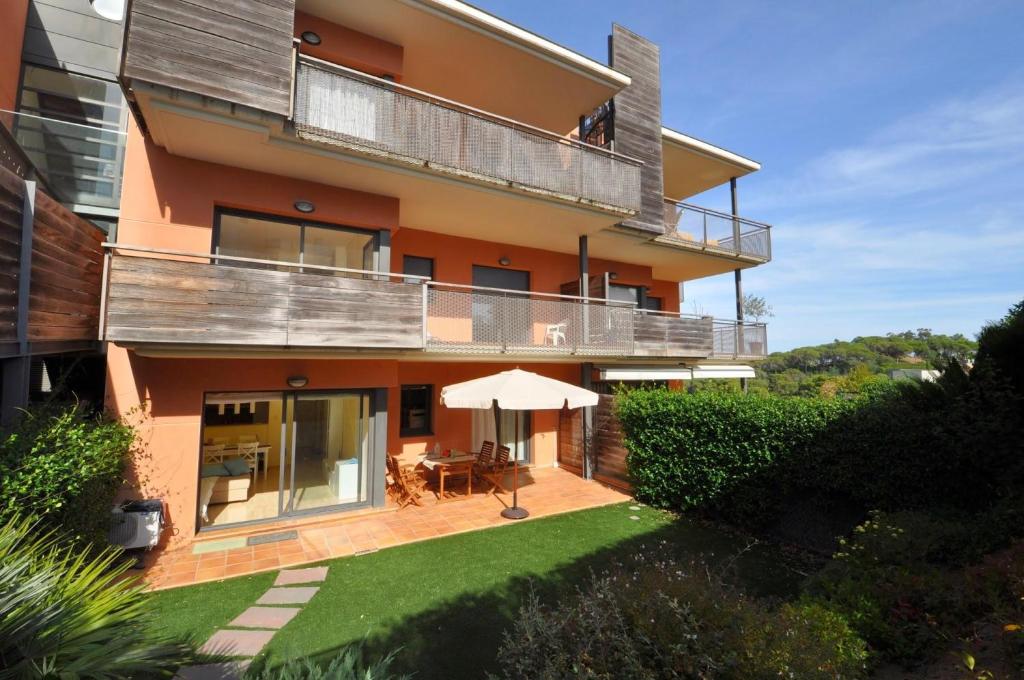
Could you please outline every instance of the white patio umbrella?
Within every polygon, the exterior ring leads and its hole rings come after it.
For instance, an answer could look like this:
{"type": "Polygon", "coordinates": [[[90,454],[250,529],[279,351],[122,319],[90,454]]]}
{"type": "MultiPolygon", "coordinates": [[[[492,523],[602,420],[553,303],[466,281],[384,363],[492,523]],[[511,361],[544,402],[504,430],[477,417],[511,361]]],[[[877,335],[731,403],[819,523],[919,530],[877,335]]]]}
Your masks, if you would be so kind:
{"type": "MultiPolygon", "coordinates": [[[[518,433],[519,411],[547,410],[597,405],[599,398],[598,394],[571,384],[518,369],[514,369],[489,376],[447,386],[442,388],[440,402],[450,408],[488,409],[494,404],[501,409],[515,411],[515,431],[518,433]]],[[[515,462],[514,475],[513,506],[502,511],[502,516],[511,519],[523,519],[530,513],[518,506],[518,461],[515,462]]]]}

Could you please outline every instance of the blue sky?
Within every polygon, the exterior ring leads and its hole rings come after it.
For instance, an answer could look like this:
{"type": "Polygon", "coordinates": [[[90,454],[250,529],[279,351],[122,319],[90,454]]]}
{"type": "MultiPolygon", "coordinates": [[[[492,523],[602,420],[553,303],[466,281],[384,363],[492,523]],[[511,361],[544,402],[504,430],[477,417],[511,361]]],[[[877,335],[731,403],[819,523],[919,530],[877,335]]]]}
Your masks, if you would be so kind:
{"type": "MultiPolygon", "coordinates": [[[[740,213],[773,224],[773,263],[744,272],[745,291],[766,297],[776,310],[768,334],[772,350],[921,327],[973,336],[985,321],[998,318],[1024,295],[1024,6],[1020,0],[888,2],[850,1],[612,2],[608,0],[476,0],[478,6],[596,59],[606,61],[606,38],[613,20],[661,44],[665,124],[762,162],[763,170],[739,181],[740,213]]],[[[732,274],[687,283],[685,308],[727,317],[734,312],[732,274]]],[[[728,190],[716,189],[691,200],[711,208],[728,209],[728,190]]]]}

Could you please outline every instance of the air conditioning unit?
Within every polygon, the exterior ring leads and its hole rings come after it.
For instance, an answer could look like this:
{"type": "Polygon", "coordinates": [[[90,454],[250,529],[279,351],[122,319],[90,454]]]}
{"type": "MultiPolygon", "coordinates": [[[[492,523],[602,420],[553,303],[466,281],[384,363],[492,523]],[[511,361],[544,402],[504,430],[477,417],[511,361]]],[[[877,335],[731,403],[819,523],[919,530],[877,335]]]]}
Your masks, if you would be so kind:
{"type": "Polygon", "coordinates": [[[112,513],[109,539],[111,543],[127,549],[151,548],[158,545],[164,522],[163,503],[159,500],[149,500],[145,501],[131,501],[113,509],[112,513]]]}

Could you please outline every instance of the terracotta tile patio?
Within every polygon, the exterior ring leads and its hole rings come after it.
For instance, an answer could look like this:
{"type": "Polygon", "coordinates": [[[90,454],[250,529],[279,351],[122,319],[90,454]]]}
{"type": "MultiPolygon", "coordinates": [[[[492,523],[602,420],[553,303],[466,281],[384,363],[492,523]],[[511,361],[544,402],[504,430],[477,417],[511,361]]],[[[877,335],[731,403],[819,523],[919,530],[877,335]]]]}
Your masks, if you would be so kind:
{"type": "MultiPolygon", "coordinates": [[[[193,547],[204,542],[239,536],[239,532],[211,532],[187,546],[154,554],[144,577],[153,590],[223,579],[228,577],[314,562],[472,530],[505,526],[516,522],[500,517],[500,511],[512,503],[511,493],[487,495],[474,489],[473,498],[436,503],[433,494],[424,494],[421,507],[411,506],[395,511],[394,507],[356,517],[340,515],[336,518],[311,520],[305,525],[293,521],[253,528],[246,535],[256,536],[285,529],[297,531],[297,538],[259,545],[195,553],[193,547]]],[[[586,481],[568,471],[555,468],[534,469],[520,476],[519,504],[531,512],[529,520],[570,511],[596,507],[631,500],[627,493],[594,481],[586,481]]]]}

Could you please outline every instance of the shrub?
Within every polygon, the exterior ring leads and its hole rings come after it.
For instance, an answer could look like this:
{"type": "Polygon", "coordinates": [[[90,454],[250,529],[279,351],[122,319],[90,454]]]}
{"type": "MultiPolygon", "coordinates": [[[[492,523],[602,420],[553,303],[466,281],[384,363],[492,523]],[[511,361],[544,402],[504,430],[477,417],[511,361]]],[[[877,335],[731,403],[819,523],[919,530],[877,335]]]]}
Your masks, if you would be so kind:
{"type": "Polygon", "coordinates": [[[885,513],[874,511],[868,520],[856,527],[850,538],[841,540],[841,549],[827,566],[811,580],[807,590],[833,610],[842,613],[858,633],[882,659],[909,666],[933,656],[952,640],[965,634],[969,625],[992,610],[992,602],[1006,594],[1007,578],[993,578],[994,572],[988,571],[968,579],[960,565],[974,557],[977,547],[969,544],[971,525],[960,521],[940,519],[921,513],[885,513]]]}
{"type": "Polygon", "coordinates": [[[617,411],[625,434],[629,471],[637,497],[656,506],[683,509],[706,507],[738,491],[745,482],[771,474],[779,463],[808,447],[819,432],[851,407],[847,401],[806,399],[707,392],[692,394],[664,389],[627,391],[618,396],[617,411]]]}
{"type": "Polygon", "coordinates": [[[90,416],[77,406],[28,412],[15,429],[0,440],[0,520],[15,514],[33,514],[39,518],[41,526],[60,529],[65,538],[101,545],[106,543],[111,508],[117,490],[121,483],[126,458],[135,441],[134,431],[124,424],[100,417],[90,416]]]}
{"type": "Polygon", "coordinates": [[[124,578],[128,563],[117,564],[118,553],[109,549],[96,558],[57,542],[52,532],[41,534],[28,520],[11,520],[0,528],[0,677],[23,678],[130,678],[171,677],[180,666],[195,659],[190,642],[172,640],[159,633],[146,611],[143,587],[134,585],[124,578]]]}
{"type": "Polygon", "coordinates": [[[628,565],[619,565],[593,578],[587,585],[549,608],[532,595],[521,609],[516,625],[506,633],[497,659],[506,679],[536,680],[638,678],[740,678],[793,677],[813,679],[859,678],[864,674],[865,646],[850,630],[841,617],[814,603],[785,606],[775,611],[731,588],[699,561],[684,566],[640,554],[628,565]]]}
{"type": "Polygon", "coordinates": [[[278,667],[266,668],[248,673],[247,677],[251,680],[407,680],[410,676],[404,675],[400,676],[391,672],[390,668],[396,653],[392,652],[373,663],[366,664],[363,658],[363,651],[360,645],[348,645],[324,666],[308,657],[290,660],[278,667]]]}

